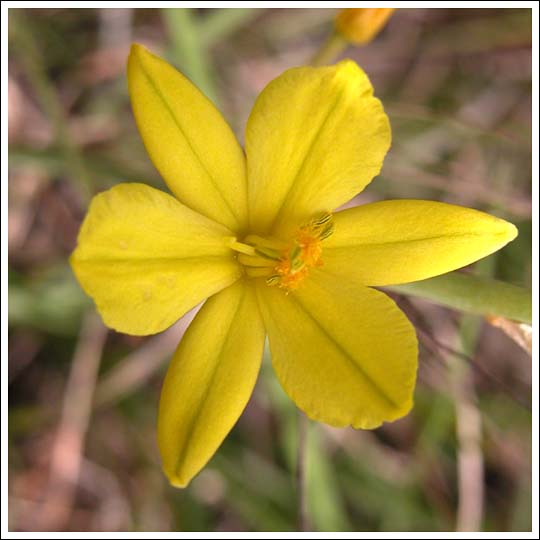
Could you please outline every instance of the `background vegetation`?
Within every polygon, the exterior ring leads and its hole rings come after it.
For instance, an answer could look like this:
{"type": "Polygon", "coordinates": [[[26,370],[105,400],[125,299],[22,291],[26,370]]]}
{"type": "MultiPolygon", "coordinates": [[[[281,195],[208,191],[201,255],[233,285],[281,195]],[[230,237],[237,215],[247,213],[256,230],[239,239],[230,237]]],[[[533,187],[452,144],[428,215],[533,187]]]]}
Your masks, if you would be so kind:
{"type": "MultiPolygon", "coordinates": [[[[254,531],[296,530],[297,526],[296,470],[297,412],[275,380],[268,357],[248,408],[216,456],[186,491],[171,488],[160,470],[155,439],[157,402],[166,365],[191,315],[163,334],[147,338],[134,338],[104,329],[66,263],[91,195],[122,181],[141,181],[166,189],[143,149],[128,103],[125,65],[131,41],[141,42],[182,69],[216,102],[240,138],[254,98],[267,82],[289,67],[308,62],[331,31],[335,9],[9,9],[9,525],[11,530],[254,531]]],[[[527,531],[531,529],[531,363],[527,352],[499,328],[477,316],[465,315],[408,296],[392,294],[417,327],[421,346],[419,380],[413,411],[404,419],[371,432],[333,429],[317,423],[309,425],[308,503],[313,529],[324,531],[467,530],[527,531]]],[[[367,71],[390,117],[394,143],[381,175],[357,200],[361,203],[386,198],[429,198],[482,209],[514,222],[521,232],[515,243],[468,270],[530,287],[531,271],[531,11],[524,9],[404,9],[396,11],[385,30],[368,46],[345,51],[367,71]]]]}

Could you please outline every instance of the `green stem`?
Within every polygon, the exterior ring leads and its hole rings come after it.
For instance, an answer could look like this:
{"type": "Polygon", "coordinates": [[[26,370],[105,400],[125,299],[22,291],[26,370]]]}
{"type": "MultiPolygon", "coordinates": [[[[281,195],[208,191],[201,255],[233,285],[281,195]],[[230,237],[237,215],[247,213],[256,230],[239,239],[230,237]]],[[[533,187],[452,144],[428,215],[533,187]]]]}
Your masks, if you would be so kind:
{"type": "Polygon", "coordinates": [[[463,273],[453,272],[429,279],[402,285],[388,287],[389,291],[420,297],[451,308],[471,313],[487,316],[500,316],[509,319],[530,324],[532,320],[532,293],[528,289],[496,280],[463,273]]]}
{"type": "Polygon", "coordinates": [[[296,475],[297,479],[298,517],[298,526],[299,530],[304,532],[310,529],[308,506],[307,481],[306,467],[307,457],[307,442],[308,418],[298,409],[298,442],[297,465],[296,475]]]}
{"type": "Polygon", "coordinates": [[[164,8],[162,13],[165,24],[172,43],[172,55],[175,62],[179,64],[182,70],[203,93],[217,106],[218,104],[217,93],[212,75],[211,56],[202,42],[199,30],[200,21],[193,9],[183,8],[164,8]]]}
{"type": "Polygon", "coordinates": [[[265,10],[260,8],[223,8],[219,9],[210,9],[208,14],[203,17],[199,24],[199,39],[204,46],[209,47],[216,45],[249,24],[254,19],[260,15],[265,10]]]}
{"type": "Polygon", "coordinates": [[[55,139],[62,150],[64,160],[74,180],[79,182],[84,196],[89,199],[92,189],[92,183],[86,168],[81,150],[71,136],[65,110],[57,91],[48,76],[42,52],[35,38],[35,29],[31,26],[31,22],[23,9],[10,10],[10,37],[13,41],[14,51],[17,55],[20,62],[54,131],[55,139]]]}
{"type": "Polygon", "coordinates": [[[333,32],[316,53],[309,64],[316,66],[320,66],[329,64],[334,62],[337,56],[343,52],[349,44],[342,36],[335,32],[333,32]]]}

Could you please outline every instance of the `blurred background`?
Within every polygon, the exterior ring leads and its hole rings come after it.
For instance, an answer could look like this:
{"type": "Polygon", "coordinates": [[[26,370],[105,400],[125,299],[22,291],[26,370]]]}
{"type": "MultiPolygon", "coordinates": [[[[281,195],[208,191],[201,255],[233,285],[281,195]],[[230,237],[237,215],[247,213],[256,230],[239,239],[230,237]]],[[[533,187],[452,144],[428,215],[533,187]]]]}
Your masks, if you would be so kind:
{"type": "MultiPolygon", "coordinates": [[[[267,357],[255,393],[242,417],[212,461],[185,491],[170,487],[160,469],[155,439],[157,403],[166,365],[193,313],[162,334],[146,338],[130,337],[105,329],[72,275],[67,261],[92,194],[123,181],[136,181],[167,189],[148,159],[135,126],[128,98],[125,67],[131,41],[139,41],[180,68],[217,104],[242,141],[245,122],[257,93],[273,78],[289,67],[307,63],[330,34],[336,9],[226,9],[9,9],[9,529],[15,531],[61,530],[158,531],[284,531],[297,529],[296,457],[298,413],[278,385],[267,357]]],[[[414,409],[406,418],[371,432],[310,424],[308,436],[308,506],[314,531],[444,531],[453,530],[522,531],[531,530],[531,362],[528,353],[504,332],[487,321],[404,296],[393,296],[417,327],[420,344],[420,369],[414,409]]],[[[347,49],[343,55],[355,59],[369,75],[389,115],[393,130],[393,145],[380,176],[357,200],[362,203],[387,198],[426,198],[479,208],[514,222],[521,232],[517,240],[471,270],[530,287],[531,271],[531,11],[526,9],[398,9],[380,35],[369,46],[347,49]]]]}

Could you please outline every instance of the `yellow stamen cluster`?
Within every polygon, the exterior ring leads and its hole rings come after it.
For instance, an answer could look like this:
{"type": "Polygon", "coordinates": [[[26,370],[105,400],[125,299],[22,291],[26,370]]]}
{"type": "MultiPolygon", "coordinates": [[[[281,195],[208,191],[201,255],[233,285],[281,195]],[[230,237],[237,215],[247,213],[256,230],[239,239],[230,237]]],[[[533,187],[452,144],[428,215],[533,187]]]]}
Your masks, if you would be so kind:
{"type": "Polygon", "coordinates": [[[287,243],[273,238],[264,238],[253,235],[248,236],[242,243],[236,241],[232,242],[231,247],[238,252],[237,258],[240,263],[244,265],[246,273],[249,277],[265,277],[268,286],[277,286],[288,291],[297,289],[312,267],[322,266],[322,241],[332,234],[333,230],[332,214],[324,214],[299,229],[291,241],[287,243]]]}

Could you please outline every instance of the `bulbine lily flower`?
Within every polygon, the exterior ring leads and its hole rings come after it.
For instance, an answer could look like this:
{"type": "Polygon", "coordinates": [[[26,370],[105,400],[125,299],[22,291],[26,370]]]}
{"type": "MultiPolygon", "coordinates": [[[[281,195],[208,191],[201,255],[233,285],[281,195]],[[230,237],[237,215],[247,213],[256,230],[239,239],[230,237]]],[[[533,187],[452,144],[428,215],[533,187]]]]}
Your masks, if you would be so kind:
{"type": "Polygon", "coordinates": [[[389,121],[364,72],[349,59],[325,68],[301,67],[288,70],[272,82],[259,95],[247,123],[245,153],[216,107],[188,80],[170,65],[138,45],[133,45],[128,64],[129,89],[136,121],[148,153],[175,197],[142,184],[121,184],[93,198],[70,261],[81,286],[94,300],[105,324],[120,332],[144,336],[162,331],[207,297],[176,350],[165,379],[159,404],[158,439],[163,467],[172,484],[185,487],[213,455],[246,406],[259,372],[266,335],[269,341],[273,367],[285,391],[310,418],[333,425],[369,429],[404,416],[411,408],[417,368],[417,340],[412,325],[389,297],[372,287],[419,280],[462,267],[499,249],[516,236],[515,226],[479,211],[437,202],[414,200],[385,201],[333,212],[363,189],[380,170],[391,139],[389,121]]]}

